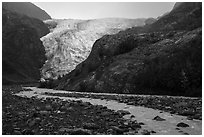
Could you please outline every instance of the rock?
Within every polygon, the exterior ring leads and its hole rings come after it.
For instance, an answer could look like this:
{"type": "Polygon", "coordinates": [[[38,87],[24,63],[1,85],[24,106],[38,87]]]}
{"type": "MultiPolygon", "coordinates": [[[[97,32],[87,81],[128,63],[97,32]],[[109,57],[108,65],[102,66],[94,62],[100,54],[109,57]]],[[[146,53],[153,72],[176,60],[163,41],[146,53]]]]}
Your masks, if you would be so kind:
{"type": "Polygon", "coordinates": [[[40,111],[39,113],[44,116],[46,116],[50,114],[48,111],[40,111]]]}
{"type": "Polygon", "coordinates": [[[61,128],[60,127],[59,132],[67,132],[71,130],[70,128],[61,128]]]}
{"type": "Polygon", "coordinates": [[[140,125],[146,125],[142,122],[137,123],[140,125]]]}
{"type": "Polygon", "coordinates": [[[40,117],[36,117],[35,119],[36,123],[38,123],[42,120],[41,119],[40,117]]]}
{"type": "Polygon", "coordinates": [[[100,99],[102,100],[107,99],[103,96],[101,96],[100,99]]]}
{"type": "Polygon", "coordinates": [[[65,110],[69,111],[73,111],[74,108],[73,107],[69,107],[65,110]]]}
{"type": "Polygon", "coordinates": [[[170,114],[175,114],[176,112],[176,110],[172,110],[171,109],[170,114]]]}
{"type": "Polygon", "coordinates": [[[112,129],[108,129],[107,132],[107,134],[114,134],[114,130],[112,129]]]}
{"type": "Polygon", "coordinates": [[[83,128],[86,129],[97,129],[101,128],[97,125],[93,123],[85,123],[84,125],[83,123],[83,128]]]}
{"type": "Polygon", "coordinates": [[[114,129],[112,130],[116,132],[116,134],[123,134],[124,132],[124,130],[116,126],[112,126],[109,128],[114,129]]]}
{"type": "Polygon", "coordinates": [[[119,103],[123,103],[124,102],[123,99],[119,99],[118,101],[119,103]]]}
{"type": "Polygon", "coordinates": [[[143,98],[142,100],[138,101],[139,106],[140,105],[144,105],[148,103],[148,102],[147,98],[143,98]]]}
{"type": "Polygon", "coordinates": [[[189,125],[185,123],[181,122],[177,124],[177,127],[189,127],[189,125]]]}
{"type": "Polygon", "coordinates": [[[88,107],[92,104],[89,102],[83,102],[83,106],[88,107]]]}
{"type": "Polygon", "coordinates": [[[127,121],[123,123],[125,124],[123,125],[128,126],[129,124],[129,122],[127,121]]]}
{"type": "Polygon", "coordinates": [[[134,122],[135,123],[131,123],[130,126],[131,128],[135,130],[136,129],[142,128],[140,127],[142,126],[138,123],[134,122]]]}
{"type": "Polygon", "coordinates": [[[164,121],[166,120],[158,116],[157,116],[153,118],[153,120],[160,121],[164,121]]]}
{"type": "Polygon", "coordinates": [[[140,133],[143,135],[150,135],[151,132],[147,130],[144,130],[140,133]]]}
{"type": "Polygon", "coordinates": [[[117,112],[122,115],[127,115],[131,113],[128,111],[122,110],[118,110],[117,112]]]}
{"type": "Polygon", "coordinates": [[[136,116],[132,115],[131,114],[130,118],[134,118],[136,116]]]}
{"type": "Polygon", "coordinates": [[[156,133],[156,132],[152,130],[151,133],[156,133]]]}
{"type": "Polygon", "coordinates": [[[114,126],[119,125],[117,124],[119,123],[112,121],[108,123],[110,126],[114,126]]]}
{"type": "Polygon", "coordinates": [[[196,114],[193,116],[191,116],[195,119],[203,120],[202,119],[202,114],[200,113],[201,114],[198,113],[196,114]]]}
{"type": "MultiPolygon", "coordinates": [[[[37,135],[39,133],[39,129],[37,128],[36,128],[31,131],[35,134],[33,135],[37,135]]],[[[49,127],[52,128],[52,126],[49,127]]]]}
{"type": "Polygon", "coordinates": [[[189,120],[193,120],[193,117],[192,116],[188,116],[187,119],[189,120]]]}
{"type": "Polygon", "coordinates": [[[71,106],[71,104],[70,103],[66,103],[64,106],[67,108],[71,106]]]}
{"type": "Polygon", "coordinates": [[[127,105],[134,105],[134,102],[128,102],[127,105]]]}
{"type": "Polygon", "coordinates": [[[153,134],[158,132],[152,130],[151,133],[153,133],[153,134]]]}
{"type": "MultiPolygon", "coordinates": [[[[15,130],[20,131],[22,129],[15,127],[17,128],[12,128],[15,130]]],[[[14,127],[14,126],[13,125],[13,127],[14,127]]]]}
{"type": "Polygon", "coordinates": [[[32,115],[32,117],[39,117],[40,115],[40,113],[38,112],[34,112],[32,115]]]}
{"type": "Polygon", "coordinates": [[[128,132],[131,128],[130,129],[128,125],[119,125],[119,128],[123,130],[123,132],[128,132]]]}
{"type": "Polygon", "coordinates": [[[33,127],[36,123],[36,121],[34,120],[28,120],[27,122],[29,127],[33,127]]]}
{"type": "Polygon", "coordinates": [[[36,105],[35,110],[39,111],[41,109],[39,108],[41,107],[37,106],[36,105]]]}
{"type": "Polygon", "coordinates": [[[100,110],[104,109],[105,107],[102,105],[96,105],[97,109],[100,110]]]}
{"type": "Polygon", "coordinates": [[[34,135],[34,132],[32,130],[28,129],[24,129],[22,132],[22,134],[27,135],[34,135]]]}
{"type": "Polygon", "coordinates": [[[45,108],[47,111],[51,111],[53,109],[51,105],[46,105],[45,108]]]}
{"type": "Polygon", "coordinates": [[[59,110],[55,112],[58,114],[60,114],[62,112],[59,110]]]}
{"type": "Polygon", "coordinates": [[[181,115],[188,116],[196,115],[195,114],[194,110],[188,109],[186,110],[182,110],[178,113],[181,115]]]}
{"type": "Polygon", "coordinates": [[[81,128],[77,128],[73,129],[66,129],[65,132],[69,133],[71,135],[90,135],[91,134],[90,130],[88,130],[81,128]]]}
{"type": "Polygon", "coordinates": [[[14,130],[13,133],[15,135],[22,135],[22,133],[20,131],[16,130],[14,130]]]}
{"type": "Polygon", "coordinates": [[[103,116],[108,116],[112,113],[108,111],[103,111],[103,113],[102,111],[100,115],[103,116]]]}
{"type": "Polygon", "coordinates": [[[125,98],[124,103],[129,103],[129,101],[130,100],[126,99],[125,98]]]}
{"type": "Polygon", "coordinates": [[[175,128],[177,130],[181,130],[179,128],[175,128]]]}
{"type": "Polygon", "coordinates": [[[166,106],[166,107],[164,108],[168,110],[172,108],[170,106],[166,106]]]}
{"type": "Polygon", "coordinates": [[[84,102],[82,100],[78,100],[76,101],[78,104],[82,104],[84,102]]]}
{"type": "Polygon", "coordinates": [[[123,134],[126,135],[135,135],[139,132],[138,131],[132,130],[123,134]]]}
{"type": "Polygon", "coordinates": [[[186,133],[182,133],[185,135],[189,135],[189,134],[185,132],[186,133]]]}
{"type": "Polygon", "coordinates": [[[65,111],[66,109],[65,105],[64,107],[63,105],[60,109],[61,111],[65,111]]]}
{"type": "Polygon", "coordinates": [[[185,102],[181,101],[183,102],[179,102],[175,104],[174,103],[174,107],[178,108],[187,106],[188,105],[187,102],[185,102]]]}

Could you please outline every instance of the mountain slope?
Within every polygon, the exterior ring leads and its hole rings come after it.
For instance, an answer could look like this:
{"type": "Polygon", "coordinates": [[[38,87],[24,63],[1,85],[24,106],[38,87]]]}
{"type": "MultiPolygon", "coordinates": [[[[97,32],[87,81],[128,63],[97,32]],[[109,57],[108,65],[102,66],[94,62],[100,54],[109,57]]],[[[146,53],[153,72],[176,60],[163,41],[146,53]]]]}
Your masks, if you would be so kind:
{"type": "Polygon", "coordinates": [[[168,14],[162,17],[154,23],[144,27],[138,27],[126,30],[114,35],[107,35],[96,41],[88,58],[76,67],[77,68],[60,80],[55,81],[56,86],[54,87],[60,89],[84,91],[103,92],[125,93],[146,94],[161,94],[176,95],[197,96],[201,96],[202,92],[202,37],[202,3],[182,3],[168,14]]]}
{"type": "Polygon", "coordinates": [[[2,13],[2,72],[3,84],[23,83],[28,82],[36,82],[40,77],[40,72],[39,70],[42,66],[45,60],[45,51],[41,41],[40,42],[40,37],[49,33],[49,31],[45,24],[41,21],[37,19],[28,17],[27,16],[12,12],[7,10],[3,8],[2,13]]]}
{"type": "Polygon", "coordinates": [[[131,31],[136,31],[141,33],[146,32],[162,31],[181,30],[192,30],[198,27],[202,26],[202,3],[200,2],[188,2],[184,3],[176,3],[172,11],[166,15],[161,17],[158,21],[144,28],[136,28],[131,31]]]}
{"type": "Polygon", "coordinates": [[[49,20],[45,21],[45,22],[52,32],[42,38],[41,39],[45,48],[46,52],[47,60],[42,69],[42,75],[44,79],[55,79],[64,75],[68,73],[73,70],[76,66],[87,58],[95,41],[101,37],[106,34],[113,34],[117,33],[122,30],[136,26],[141,26],[145,24],[145,19],[133,19],[111,18],[105,19],[83,20],[74,20],[70,19],[62,20],[49,20]]]}
{"type": "Polygon", "coordinates": [[[50,14],[49,16],[46,12],[35,5],[29,2],[3,2],[2,5],[4,8],[10,11],[17,12],[17,13],[26,15],[30,17],[35,18],[42,20],[44,20],[51,19],[50,14]]]}

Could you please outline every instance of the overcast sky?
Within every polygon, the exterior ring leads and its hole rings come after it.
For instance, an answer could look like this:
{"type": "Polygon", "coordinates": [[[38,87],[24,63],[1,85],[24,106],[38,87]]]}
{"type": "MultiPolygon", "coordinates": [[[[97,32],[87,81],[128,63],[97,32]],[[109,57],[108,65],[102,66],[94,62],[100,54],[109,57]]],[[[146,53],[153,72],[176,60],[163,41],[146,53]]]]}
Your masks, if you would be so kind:
{"type": "Polygon", "coordinates": [[[169,11],[173,8],[174,3],[172,2],[33,2],[33,3],[47,12],[52,18],[59,19],[70,19],[68,18],[77,19],[85,19],[104,18],[114,17],[125,18],[142,18],[153,17],[155,18],[169,11]]]}

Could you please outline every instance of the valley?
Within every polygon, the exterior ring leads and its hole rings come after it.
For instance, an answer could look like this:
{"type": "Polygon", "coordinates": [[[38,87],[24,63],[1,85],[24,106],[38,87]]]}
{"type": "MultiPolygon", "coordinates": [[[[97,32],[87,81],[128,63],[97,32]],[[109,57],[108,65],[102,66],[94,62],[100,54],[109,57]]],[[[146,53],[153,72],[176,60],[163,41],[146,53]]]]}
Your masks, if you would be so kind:
{"type": "MultiPolygon", "coordinates": [[[[52,17],[42,9],[30,2],[3,2],[2,7],[2,134],[5,135],[202,135],[202,2],[183,2],[175,3],[171,11],[163,13],[156,18],[134,18],[134,19],[111,17],[95,19],[56,19],[52,17]]],[[[54,7],[58,5],[63,3],[55,3],[54,7]]],[[[52,7],[52,3],[46,3],[52,7]]],[[[103,4],[101,2],[100,9],[103,4]]]]}
{"type": "Polygon", "coordinates": [[[45,48],[47,60],[42,68],[42,78],[47,79],[56,79],[65,75],[74,70],[76,66],[86,59],[89,55],[91,51],[93,45],[95,41],[105,35],[109,35],[118,33],[118,32],[132,27],[141,26],[145,25],[145,19],[134,19],[112,18],[107,18],[103,19],[83,20],[66,19],[62,20],[59,19],[47,20],[46,19],[45,23],[50,29],[51,32],[45,36],[44,35],[41,39],[45,48]]]}

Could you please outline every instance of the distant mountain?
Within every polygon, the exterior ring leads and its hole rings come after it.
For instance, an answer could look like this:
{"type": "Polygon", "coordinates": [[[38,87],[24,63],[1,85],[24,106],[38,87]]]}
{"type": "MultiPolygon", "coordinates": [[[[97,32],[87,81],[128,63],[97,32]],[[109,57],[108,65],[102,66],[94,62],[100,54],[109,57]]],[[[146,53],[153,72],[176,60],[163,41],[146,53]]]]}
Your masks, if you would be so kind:
{"type": "Polygon", "coordinates": [[[52,83],[52,87],[59,89],[83,91],[119,93],[146,94],[180,95],[191,96],[202,96],[202,2],[198,3],[181,3],[168,14],[162,17],[157,21],[149,25],[142,27],[131,28],[113,35],[106,35],[96,41],[94,44],[91,52],[87,59],[78,65],[73,71],[62,78],[52,83]]]}
{"type": "Polygon", "coordinates": [[[68,73],[73,70],[76,66],[87,58],[95,41],[100,38],[104,35],[108,35],[117,33],[122,30],[133,27],[138,26],[143,26],[145,23],[145,19],[134,19],[112,18],[108,18],[104,19],[82,20],[64,19],[66,20],[54,20],[56,19],[44,21],[50,29],[51,33],[41,38],[45,47],[46,52],[47,60],[42,69],[42,75],[44,79],[55,79],[64,75],[68,73]]]}
{"type": "Polygon", "coordinates": [[[29,2],[3,2],[2,5],[4,8],[10,11],[16,12],[22,14],[26,15],[30,17],[36,18],[42,20],[46,20],[51,19],[50,14],[49,16],[46,12],[35,5],[29,2]]]}
{"type": "Polygon", "coordinates": [[[40,78],[40,70],[39,70],[42,66],[46,58],[45,57],[45,51],[41,41],[40,42],[40,38],[50,32],[49,31],[49,30],[45,24],[40,20],[35,18],[31,18],[25,15],[24,15],[9,11],[8,10],[3,8],[2,13],[2,80],[3,84],[14,84],[18,83],[37,82],[40,78]]]}

